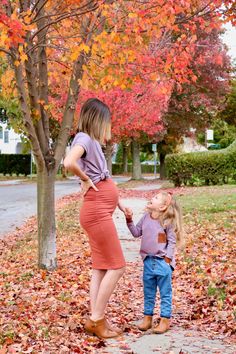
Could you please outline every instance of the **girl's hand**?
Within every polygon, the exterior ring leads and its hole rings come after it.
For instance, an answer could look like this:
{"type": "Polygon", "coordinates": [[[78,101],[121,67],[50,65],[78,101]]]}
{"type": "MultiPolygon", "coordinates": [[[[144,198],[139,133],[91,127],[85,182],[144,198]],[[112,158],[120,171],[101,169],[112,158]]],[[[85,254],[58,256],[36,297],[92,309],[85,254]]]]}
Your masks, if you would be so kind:
{"type": "Polygon", "coordinates": [[[126,219],[132,219],[133,213],[131,208],[126,207],[125,209],[124,207],[124,212],[126,219]]]}
{"type": "Polygon", "coordinates": [[[96,191],[98,191],[97,187],[94,185],[90,178],[89,179],[85,181],[81,181],[81,188],[83,195],[84,196],[85,196],[89,189],[92,188],[96,191]]]}

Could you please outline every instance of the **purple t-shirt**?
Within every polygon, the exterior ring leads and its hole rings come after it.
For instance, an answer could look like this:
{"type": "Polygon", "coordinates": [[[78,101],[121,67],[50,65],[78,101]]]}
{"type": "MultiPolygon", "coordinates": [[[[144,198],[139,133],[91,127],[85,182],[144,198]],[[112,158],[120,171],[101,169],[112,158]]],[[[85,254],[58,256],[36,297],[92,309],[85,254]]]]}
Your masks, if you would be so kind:
{"type": "Polygon", "coordinates": [[[149,213],[145,213],[136,226],[132,221],[126,223],[131,233],[135,237],[142,237],[141,241],[140,254],[143,260],[148,256],[155,256],[161,258],[168,257],[171,261],[171,266],[175,269],[175,253],[176,239],[176,235],[171,225],[164,230],[159,221],[152,218],[149,213]]]}
{"type": "Polygon", "coordinates": [[[98,183],[100,181],[110,177],[109,172],[107,168],[107,164],[100,144],[97,140],[92,139],[87,133],[79,132],[75,137],[72,143],[72,147],[76,145],[79,145],[83,147],[85,151],[85,156],[81,157],[78,161],[79,166],[87,176],[91,179],[94,184],[98,183]]]}

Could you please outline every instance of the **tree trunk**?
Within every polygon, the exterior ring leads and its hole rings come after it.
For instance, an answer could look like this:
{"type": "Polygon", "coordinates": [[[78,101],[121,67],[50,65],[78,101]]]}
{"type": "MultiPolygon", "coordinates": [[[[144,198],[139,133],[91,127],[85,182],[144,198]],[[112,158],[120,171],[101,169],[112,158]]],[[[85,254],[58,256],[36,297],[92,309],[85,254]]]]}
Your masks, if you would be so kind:
{"type": "Polygon", "coordinates": [[[141,170],[141,166],[139,153],[140,153],[139,143],[133,140],[132,143],[132,162],[133,160],[132,167],[132,179],[137,180],[138,180],[142,178],[141,170]]]}
{"type": "Polygon", "coordinates": [[[39,268],[43,269],[52,270],[56,269],[57,265],[56,252],[56,238],[55,215],[55,193],[54,189],[55,185],[55,169],[48,171],[46,167],[44,169],[37,172],[37,199],[38,231],[38,264],[39,268]]]}
{"type": "Polygon", "coordinates": [[[166,175],[165,166],[165,156],[167,155],[162,152],[159,152],[160,168],[160,179],[165,179],[166,175]]]}
{"type": "Polygon", "coordinates": [[[109,142],[106,145],[105,151],[105,155],[107,163],[107,166],[110,173],[112,176],[112,162],[113,148],[113,144],[109,142]]]}
{"type": "Polygon", "coordinates": [[[124,143],[122,143],[123,155],[123,173],[128,173],[128,146],[124,143]]]}

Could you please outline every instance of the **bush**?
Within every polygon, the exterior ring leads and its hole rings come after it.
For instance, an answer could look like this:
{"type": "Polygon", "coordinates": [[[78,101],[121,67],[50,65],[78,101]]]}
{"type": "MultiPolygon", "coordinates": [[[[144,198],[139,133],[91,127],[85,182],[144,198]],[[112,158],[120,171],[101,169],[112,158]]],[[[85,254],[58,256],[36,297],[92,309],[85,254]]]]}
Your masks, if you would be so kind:
{"type": "Polygon", "coordinates": [[[12,175],[13,174],[19,175],[22,174],[26,176],[30,174],[31,155],[15,154],[0,154],[0,173],[4,174],[4,175],[8,174],[12,175]]]}
{"type": "MultiPolygon", "coordinates": [[[[122,163],[113,163],[112,166],[112,173],[113,175],[122,174],[123,172],[123,167],[122,163]]],[[[141,172],[144,173],[154,173],[154,166],[152,165],[141,165],[141,172]]],[[[128,172],[131,173],[132,171],[132,164],[130,163],[128,163],[128,172]]],[[[159,171],[159,165],[157,165],[156,168],[157,174],[159,171]]]]}
{"type": "Polygon", "coordinates": [[[175,154],[167,155],[166,160],[166,165],[167,175],[170,180],[174,182],[175,186],[200,184],[211,185],[227,183],[230,178],[235,178],[236,174],[236,140],[230,146],[225,149],[201,152],[187,153],[175,154]]]}

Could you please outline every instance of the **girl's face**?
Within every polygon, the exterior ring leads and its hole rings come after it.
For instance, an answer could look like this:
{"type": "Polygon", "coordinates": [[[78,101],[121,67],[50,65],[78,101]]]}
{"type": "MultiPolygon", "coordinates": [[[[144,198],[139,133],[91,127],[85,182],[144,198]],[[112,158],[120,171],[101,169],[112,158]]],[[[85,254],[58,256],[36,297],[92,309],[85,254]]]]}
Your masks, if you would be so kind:
{"type": "Polygon", "coordinates": [[[147,208],[150,210],[157,211],[161,211],[164,206],[165,208],[164,200],[163,202],[163,197],[160,193],[158,194],[151,198],[151,199],[148,203],[147,208]]]}

